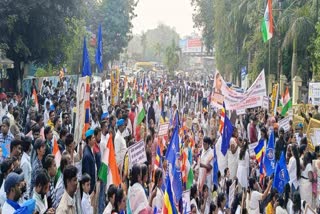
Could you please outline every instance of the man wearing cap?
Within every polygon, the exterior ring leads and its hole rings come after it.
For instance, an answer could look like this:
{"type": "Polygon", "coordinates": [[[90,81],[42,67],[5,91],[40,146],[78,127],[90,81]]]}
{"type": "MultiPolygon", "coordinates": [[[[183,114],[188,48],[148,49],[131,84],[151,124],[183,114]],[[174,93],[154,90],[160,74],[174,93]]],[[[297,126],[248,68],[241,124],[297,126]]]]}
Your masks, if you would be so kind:
{"type": "Polygon", "coordinates": [[[11,172],[7,177],[5,183],[4,182],[4,187],[7,197],[7,199],[4,204],[2,208],[2,213],[9,214],[13,214],[16,210],[20,208],[20,206],[18,202],[20,198],[22,195],[21,187],[23,186],[24,176],[23,174],[19,175],[17,173],[11,172]]]}
{"type": "Polygon", "coordinates": [[[125,140],[122,134],[124,131],[126,126],[125,125],[125,120],[123,119],[119,119],[117,122],[118,131],[117,132],[115,138],[115,143],[114,141],[116,157],[117,164],[119,169],[122,169],[123,162],[125,155],[127,151],[126,141],[125,140]]]}
{"type": "Polygon", "coordinates": [[[1,128],[0,139],[0,145],[3,149],[2,150],[2,154],[4,158],[8,157],[10,153],[10,146],[11,142],[14,138],[14,137],[9,131],[10,124],[9,119],[4,119],[2,122],[1,128]]]}
{"type": "Polygon", "coordinates": [[[89,174],[91,178],[90,189],[89,194],[91,194],[95,187],[96,179],[96,163],[95,158],[93,152],[93,148],[95,144],[96,140],[94,135],[94,131],[93,129],[89,129],[86,133],[85,135],[86,137],[86,146],[84,147],[83,154],[82,167],[82,171],[83,175],[85,173],[89,174]]]}
{"type": "Polygon", "coordinates": [[[13,160],[10,158],[8,158],[4,160],[1,165],[1,170],[3,177],[3,181],[0,190],[0,207],[2,207],[6,200],[6,196],[5,187],[4,189],[5,185],[4,184],[6,179],[9,173],[10,174],[13,170],[14,166],[13,164],[13,160]]]}

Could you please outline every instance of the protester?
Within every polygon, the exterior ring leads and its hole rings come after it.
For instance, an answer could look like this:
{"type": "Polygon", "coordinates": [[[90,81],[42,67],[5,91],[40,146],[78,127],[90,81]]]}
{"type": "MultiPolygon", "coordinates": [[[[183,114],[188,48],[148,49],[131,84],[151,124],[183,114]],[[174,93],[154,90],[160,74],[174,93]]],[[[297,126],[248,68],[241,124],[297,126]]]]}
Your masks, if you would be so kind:
{"type": "Polygon", "coordinates": [[[34,145],[34,149],[36,152],[36,159],[33,165],[32,166],[31,178],[30,189],[30,199],[32,196],[33,189],[35,186],[35,182],[36,176],[43,168],[42,160],[43,160],[45,154],[46,146],[45,148],[45,143],[43,140],[39,139],[37,139],[34,145]]]}
{"type": "Polygon", "coordinates": [[[103,213],[104,214],[111,214],[113,209],[114,209],[115,199],[115,198],[117,191],[117,187],[115,185],[111,184],[108,189],[107,195],[108,201],[108,203],[103,213]]]}
{"type": "Polygon", "coordinates": [[[47,195],[46,194],[48,193],[50,184],[50,179],[47,173],[47,171],[43,170],[41,170],[37,175],[35,181],[35,187],[33,193],[33,199],[35,199],[36,203],[35,213],[36,212],[40,214],[45,214],[45,213],[49,214],[53,214],[55,213],[53,208],[52,207],[48,207],[47,195]]]}
{"type": "Polygon", "coordinates": [[[12,214],[21,207],[19,203],[20,197],[22,197],[22,193],[21,189],[23,185],[24,177],[23,175],[19,175],[15,172],[11,172],[7,177],[5,182],[4,183],[4,188],[6,195],[6,200],[3,205],[1,212],[4,213],[8,214],[12,214]]]}
{"type": "MultiPolygon", "coordinates": [[[[152,74],[146,71],[125,82],[119,78],[118,97],[114,97],[111,88],[105,88],[107,84],[94,82],[83,84],[83,89],[89,96],[80,96],[75,89],[74,82],[67,78],[61,78],[56,85],[54,81],[34,82],[32,88],[41,87],[36,101],[28,91],[22,99],[3,98],[0,107],[0,154],[1,172],[0,205],[4,205],[7,199],[4,185],[10,172],[22,172],[27,191],[24,195],[22,190],[18,203],[34,197],[37,211],[41,213],[45,210],[56,209],[56,213],[133,213],[162,213],[173,207],[177,212],[206,213],[285,213],[304,212],[305,208],[316,210],[319,206],[319,200],[316,196],[316,164],[318,160],[319,147],[315,147],[314,138],[308,127],[312,118],[317,118],[319,111],[315,106],[305,106],[305,111],[300,113],[294,108],[294,118],[284,127],[280,121],[283,117],[280,111],[274,113],[274,109],[267,109],[260,107],[231,111],[225,88],[221,87],[220,92],[225,98],[225,109],[217,108],[215,101],[216,97],[211,93],[212,81],[205,80],[198,82],[177,77],[171,80],[166,77],[156,79],[152,74]],[[278,181],[279,176],[289,185],[283,185],[278,181]],[[78,105],[79,96],[84,98],[81,102],[84,109],[78,105]],[[303,117],[305,121],[297,121],[296,114],[303,117]],[[144,80],[147,86],[141,90],[144,80]],[[78,119],[81,111],[83,118],[78,119]],[[261,141],[262,148],[257,149],[261,141]],[[229,119],[231,126],[226,126],[229,119]],[[78,178],[80,185],[76,186],[78,178]],[[42,173],[45,169],[47,174],[42,173]]],[[[220,84],[224,84],[220,75],[220,84]]]]}
{"type": "Polygon", "coordinates": [[[82,197],[81,201],[81,205],[82,211],[84,214],[93,214],[93,207],[91,203],[91,201],[93,201],[94,194],[89,195],[90,187],[90,182],[91,178],[90,175],[86,174],[83,174],[80,183],[80,188],[82,197]]]}
{"type": "Polygon", "coordinates": [[[71,165],[69,165],[64,169],[63,174],[63,181],[65,188],[65,190],[62,197],[58,207],[56,211],[56,213],[67,214],[76,214],[76,210],[75,201],[74,197],[77,189],[78,184],[77,177],[77,168],[71,165]]]}
{"type": "Polygon", "coordinates": [[[86,145],[84,148],[83,155],[82,168],[82,172],[83,174],[86,173],[91,176],[90,183],[90,189],[89,194],[91,194],[95,188],[96,180],[96,165],[94,155],[92,150],[94,145],[95,145],[96,141],[94,134],[94,130],[91,129],[86,132],[86,145]]]}
{"type": "Polygon", "coordinates": [[[22,148],[23,154],[22,154],[20,166],[23,171],[24,177],[24,181],[26,182],[27,192],[27,199],[30,194],[30,190],[31,180],[32,177],[31,176],[32,170],[30,157],[31,147],[31,143],[32,141],[30,137],[25,137],[22,142],[22,148]]]}
{"type": "Polygon", "coordinates": [[[49,190],[47,194],[48,207],[53,207],[56,202],[55,187],[55,177],[57,173],[57,167],[55,161],[55,157],[51,154],[46,157],[46,158],[43,166],[45,170],[47,170],[50,182],[49,185],[49,190]]]}

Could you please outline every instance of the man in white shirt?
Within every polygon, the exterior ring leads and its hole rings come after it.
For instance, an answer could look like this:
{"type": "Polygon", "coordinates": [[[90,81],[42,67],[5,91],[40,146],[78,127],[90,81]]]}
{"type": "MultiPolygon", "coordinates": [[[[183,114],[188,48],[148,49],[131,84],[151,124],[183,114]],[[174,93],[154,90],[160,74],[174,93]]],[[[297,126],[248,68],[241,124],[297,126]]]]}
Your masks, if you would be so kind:
{"type": "Polygon", "coordinates": [[[301,123],[299,123],[296,128],[296,130],[299,132],[295,133],[297,142],[300,147],[300,143],[303,138],[306,137],[306,134],[303,133],[303,124],[301,123]]]}
{"type": "Polygon", "coordinates": [[[16,173],[12,172],[7,176],[7,177],[4,183],[4,189],[6,193],[7,198],[2,208],[2,213],[8,214],[12,214],[17,210],[21,207],[20,206],[18,202],[22,194],[21,188],[23,184],[24,178],[23,174],[20,175],[16,173]]]}
{"type": "Polygon", "coordinates": [[[32,139],[29,137],[25,137],[22,142],[22,148],[23,154],[21,159],[20,168],[22,169],[24,176],[24,181],[26,182],[27,190],[26,194],[24,195],[28,196],[31,182],[31,172],[32,170],[30,157],[31,147],[31,143],[32,139]]]}
{"type": "Polygon", "coordinates": [[[106,148],[107,143],[109,138],[108,128],[109,122],[109,114],[107,113],[103,113],[101,117],[101,136],[100,145],[99,143],[101,155],[103,155],[104,151],[106,148]]]}
{"type": "Polygon", "coordinates": [[[116,158],[117,164],[119,169],[122,169],[122,167],[125,155],[127,151],[126,141],[125,140],[122,133],[125,129],[125,123],[124,119],[119,119],[117,122],[118,131],[117,132],[115,136],[115,140],[114,144],[115,148],[116,158]]]}
{"type": "Polygon", "coordinates": [[[45,102],[45,107],[44,116],[43,120],[44,124],[47,124],[49,119],[50,105],[50,101],[49,100],[45,102]]]}
{"type": "Polygon", "coordinates": [[[36,201],[35,212],[37,212],[40,214],[42,214],[47,213],[47,214],[51,213],[53,214],[54,213],[54,209],[52,208],[48,209],[47,195],[46,195],[49,190],[50,180],[50,179],[46,171],[42,169],[36,177],[35,186],[33,193],[33,199],[36,201]]]}
{"type": "Polygon", "coordinates": [[[2,118],[6,115],[8,111],[7,100],[5,98],[2,100],[2,104],[0,106],[0,124],[2,124],[2,118]]]}

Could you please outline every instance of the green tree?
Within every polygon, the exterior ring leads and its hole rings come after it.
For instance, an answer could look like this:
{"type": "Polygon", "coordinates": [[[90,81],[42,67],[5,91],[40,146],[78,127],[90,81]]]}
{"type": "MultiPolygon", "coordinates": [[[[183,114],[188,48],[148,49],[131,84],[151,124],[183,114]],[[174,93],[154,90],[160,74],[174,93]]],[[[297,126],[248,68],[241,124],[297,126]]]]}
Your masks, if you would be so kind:
{"type": "Polygon", "coordinates": [[[168,70],[170,75],[172,76],[175,69],[177,69],[179,65],[179,48],[174,40],[173,39],[171,45],[166,48],[164,59],[164,63],[168,70]]]}
{"type": "Polygon", "coordinates": [[[146,54],[147,42],[146,33],[142,32],[141,39],[140,43],[141,41],[142,52],[143,60],[145,58],[146,54]]]}
{"type": "Polygon", "coordinates": [[[312,70],[313,74],[313,79],[316,81],[320,81],[320,23],[318,22],[316,26],[316,34],[314,38],[313,39],[312,43],[309,48],[312,54],[311,55],[312,70]]]}
{"type": "MultiPolygon", "coordinates": [[[[305,58],[306,55],[307,45],[305,45],[309,43],[311,38],[315,31],[314,17],[312,9],[312,1],[308,2],[303,1],[299,2],[295,2],[291,4],[288,8],[286,8],[280,20],[280,24],[284,33],[284,37],[282,45],[283,48],[288,48],[288,46],[292,46],[292,57],[291,74],[291,78],[298,74],[298,62],[299,61],[298,51],[302,52],[301,58],[305,58]]],[[[304,75],[301,72],[300,75],[304,75]]]]}
{"type": "Polygon", "coordinates": [[[160,43],[156,43],[154,46],[155,54],[156,57],[161,58],[163,51],[163,49],[160,43]]]}
{"type": "Polygon", "coordinates": [[[179,34],[172,28],[163,24],[158,24],[157,28],[148,30],[141,35],[135,35],[129,43],[128,48],[129,55],[136,56],[143,56],[139,60],[152,61],[162,61],[165,47],[169,47],[173,39],[177,45],[179,41],[179,34]],[[145,36],[145,39],[141,38],[145,36]],[[145,50],[143,49],[145,45],[145,50]]]}
{"type": "Polygon", "coordinates": [[[15,65],[12,80],[20,82],[23,76],[23,69],[20,69],[20,63],[33,62],[37,64],[46,64],[51,63],[54,65],[58,65],[62,63],[65,56],[64,55],[62,39],[69,30],[66,21],[67,18],[80,18],[83,11],[83,5],[81,0],[71,0],[67,1],[61,0],[49,0],[45,1],[33,0],[8,0],[4,1],[0,1],[0,12],[1,16],[0,23],[0,43],[3,43],[7,44],[8,48],[6,52],[8,58],[14,60],[15,65]]]}
{"type": "Polygon", "coordinates": [[[102,18],[103,30],[103,45],[104,57],[103,55],[104,62],[114,62],[114,60],[118,60],[120,55],[128,45],[128,43],[132,37],[132,19],[137,15],[133,12],[138,2],[134,0],[102,0],[99,12],[102,18]]]}
{"type": "Polygon", "coordinates": [[[214,37],[214,0],[191,0],[191,4],[193,5],[194,9],[193,19],[195,26],[201,30],[203,42],[205,46],[208,53],[210,53],[213,51],[214,37]]]}

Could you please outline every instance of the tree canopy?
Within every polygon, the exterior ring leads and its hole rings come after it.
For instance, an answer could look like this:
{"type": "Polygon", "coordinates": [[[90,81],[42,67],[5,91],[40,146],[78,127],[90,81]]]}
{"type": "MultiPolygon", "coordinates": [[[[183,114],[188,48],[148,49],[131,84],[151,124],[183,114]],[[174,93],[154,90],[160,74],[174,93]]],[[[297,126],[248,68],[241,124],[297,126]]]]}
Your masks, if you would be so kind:
{"type": "Polygon", "coordinates": [[[261,28],[261,22],[263,18],[267,1],[265,0],[226,0],[222,1],[216,0],[190,0],[194,7],[194,19],[196,26],[202,29],[202,34],[203,40],[207,46],[211,43],[215,50],[215,56],[217,69],[234,80],[239,79],[240,69],[246,65],[252,80],[264,68],[267,73],[274,74],[278,77],[280,73],[286,75],[290,81],[292,76],[300,75],[306,83],[311,79],[311,74],[317,72],[318,66],[316,61],[317,57],[317,46],[319,33],[315,34],[315,28],[318,18],[316,0],[308,1],[293,1],[287,0],[277,1],[273,1],[274,35],[270,42],[270,71],[269,68],[269,43],[263,43],[261,28]]]}
{"type": "MultiPolygon", "coordinates": [[[[131,38],[132,20],[135,16],[134,11],[137,2],[133,0],[104,0],[100,1],[92,0],[28,0],[7,0],[5,1],[0,1],[0,47],[5,51],[8,58],[14,60],[16,73],[13,71],[15,80],[22,79],[23,71],[20,66],[21,62],[26,63],[31,63],[43,67],[51,67],[47,65],[51,65],[57,68],[64,66],[68,67],[73,71],[78,71],[81,64],[82,56],[81,58],[83,37],[86,35],[88,40],[97,33],[98,25],[102,23],[104,51],[103,56],[105,65],[111,61],[117,60],[131,38]]],[[[91,44],[90,51],[90,58],[93,65],[94,59],[93,52],[96,44],[91,44]]]]}
{"type": "Polygon", "coordinates": [[[166,48],[171,46],[173,40],[177,45],[179,41],[179,36],[177,32],[172,28],[163,24],[159,24],[156,29],[151,29],[145,32],[140,35],[135,35],[130,42],[128,48],[129,55],[136,56],[135,60],[142,61],[163,61],[165,56],[166,48]]]}

